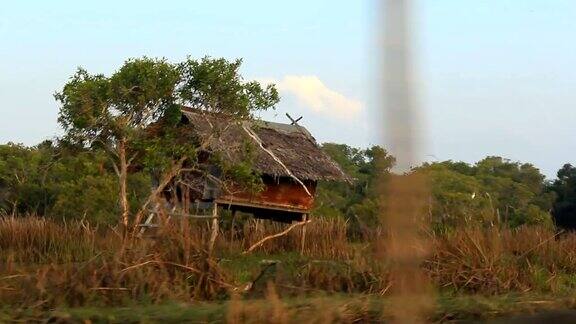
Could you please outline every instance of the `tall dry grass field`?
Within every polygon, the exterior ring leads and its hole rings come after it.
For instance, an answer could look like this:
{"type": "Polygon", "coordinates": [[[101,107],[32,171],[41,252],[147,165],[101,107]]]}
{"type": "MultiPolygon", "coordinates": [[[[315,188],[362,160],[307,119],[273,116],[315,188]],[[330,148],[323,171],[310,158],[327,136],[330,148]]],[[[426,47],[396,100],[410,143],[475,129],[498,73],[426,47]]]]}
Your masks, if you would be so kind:
{"type": "Polygon", "coordinates": [[[58,305],[78,306],[92,303],[114,305],[138,301],[147,301],[209,299],[226,292],[227,280],[216,262],[207,256],[203,243],[204,231],[192,231],[177,224],[169,224],[157,233],[155,239],[126,240],[111,229],[98,229],[81,222],[62,224],[34,217],[0,219],[0,304],[33,305],[39,304],[48,307],[58,305]]]}
{"type": "MultiPolygon", "coordinates": [[[[306,239],[303,253],[307,256],[315,258],[345,260],[350,259],[352,255],[349,243],[347,237],[348,225],[346,221],[340,218],[329,219],[323,218],[318,218],[306,226],[306,239]]],[[[223,233],[219,237],[219,243],[222,248],[227,248],[237,252],[241,252],[246,250],[264,238],[274,233],[280,233],[286,228],[286,224],[271,221],[251,219],[244,223],[240,231],[233,234],[229,233],[223,233]]],[[[298,251],[301,249],[301,230],[296,229],[284,235],[269,241],[258,247],[254,252],[258,253],[274,254],[298,251]]]]}
{"type": "MultiPolygon", "coordinates": [[[[280,258],[290,254],[291,259],[282,260],[286,271],[282,280],[272,281],[274,288],[266,288],[263,295],[283,297],[339,293],[351,293],[388,296],[395,283],[390,274],[390,267],[375,257],[377,236],[362,242],[349,241],[346,236],[346,222],[336,219],[317,219],[309,224],[304,255],[300,255],[299,231],[267,242],[249,254],[241,253],[263,237],[284,228],[277,224],[249,221],[234,236],[227,230],[220,231],[215,256],[209,258],[205,248],[210,229],[203,223],[169,223],[153,236],[126,241],[111,229],[93,227],[83,222],[59,223],[31,216],[24,218],[0,218],[0,304],[27,307],[51,308],[59,306],[104,305],[128,305],[136,303],[160,303],[168,300],[184,302],[219,299],[227,300],[232,296],[242,299],[251,298],[246,288],[246,282],[229,263],[241,264],[247,260],[280,258]]],[[[535,227],[512,229],[470,227],[449,233],[429,234],[431,254],[418,265],[439,291],[448,293],[493,295],[508,292],[526,292],[549,293],[567,292],[576,287],[576,234],[557,235],[550,229],[535,227]]]]}

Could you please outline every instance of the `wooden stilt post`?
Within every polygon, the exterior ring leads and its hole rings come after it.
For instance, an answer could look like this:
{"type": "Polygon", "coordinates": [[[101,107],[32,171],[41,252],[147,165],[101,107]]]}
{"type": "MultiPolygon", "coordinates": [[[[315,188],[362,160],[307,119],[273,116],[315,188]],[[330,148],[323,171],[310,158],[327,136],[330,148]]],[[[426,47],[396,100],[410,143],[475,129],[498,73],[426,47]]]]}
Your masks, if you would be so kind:
{"type": "MultiPolygon", "coordinates": [[[[303,224],[301,231],[301,254],[304,254],[305,243],[306,231],[306,223],[303,224]]],[[[308,214],[303,214],[302,217],[302,221],[305,222],[308,220],[308,214]]]]}
{"type": "Polygon", "coordinates": [[[186,216],[187,215],[190,213],[190,188],[187,186],[181,186],[182,197],[183,205],[183,212],[186,216]]]}
{"type": "Polygon", "coordinates": [[[232,243],[234,239],[235,233],[235,224],[236,214],[237,210],[233,209],[232,212],[232,216],[230,234],[230,243],[232,243]]]}
{"type": "Polygon", "coordinates": [[[219,229],[218,210],[218,206],[216,202],[214,202],[213,207],[211,233],[210,239],[208,247],[208,255],[211,256],[218,233],[219,229]]]}

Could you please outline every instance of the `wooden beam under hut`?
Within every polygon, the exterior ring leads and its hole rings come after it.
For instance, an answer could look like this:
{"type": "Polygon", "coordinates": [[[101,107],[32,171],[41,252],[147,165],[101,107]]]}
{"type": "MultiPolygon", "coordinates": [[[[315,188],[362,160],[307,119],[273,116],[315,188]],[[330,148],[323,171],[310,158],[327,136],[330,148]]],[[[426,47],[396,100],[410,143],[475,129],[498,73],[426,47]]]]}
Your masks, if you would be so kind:
{"type": "Polygon", "coordinates": [[[302,225],[301,234],[301,254],[303,255],[305,250],[305,246],[306,230],[306,226],[308,222],[308,214],[303,214],[302,216],[302,220],[304,224],[302,225]]]}

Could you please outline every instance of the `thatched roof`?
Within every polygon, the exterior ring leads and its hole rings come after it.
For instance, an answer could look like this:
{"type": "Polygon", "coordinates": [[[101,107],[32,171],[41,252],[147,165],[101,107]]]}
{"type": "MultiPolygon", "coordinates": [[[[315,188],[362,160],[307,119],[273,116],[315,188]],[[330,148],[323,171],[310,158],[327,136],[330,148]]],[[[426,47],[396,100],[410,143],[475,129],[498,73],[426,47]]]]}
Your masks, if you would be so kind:
{"type": "Polygon", "coordinates": [[[338,165],[327,154],[323,152],[309,132],[303,126],[270,122],[258,120],[238,120],[226,115],[209,113],[202,111],[183,107],[182,112],[197,138],[201,142],[206,144],[207,150],[220,156],[229,163],[237,163],[246,158],[247,143],[250,143],[255,171],[275,177],[296,177],[300,180],[324,180],[351,181],[350,177],[344,173],[338,165]]]}

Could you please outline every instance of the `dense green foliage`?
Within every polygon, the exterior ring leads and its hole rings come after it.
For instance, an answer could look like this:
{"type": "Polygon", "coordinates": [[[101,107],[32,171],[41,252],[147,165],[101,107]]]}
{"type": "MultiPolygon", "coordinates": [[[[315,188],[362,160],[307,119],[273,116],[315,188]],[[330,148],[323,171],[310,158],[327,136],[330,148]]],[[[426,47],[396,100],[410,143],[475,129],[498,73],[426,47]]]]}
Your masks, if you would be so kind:
{"type": "Polygon", "coordinates": [[[557,199],[554,205],[553,214],[556,224],[561,227],[574,230],[576,229],[576,167],[566,163],[557,173],[557,178],[550,187],[550,191],[557,195],[557,199]]]}
{"type": "Polygon", "coordinates": [[[177,94],[180,103],[195,108],[245,117],[251,116],[254,112],[271,108],[279,101],[279,95],[274,85],[268,85],[264,89],[258,81],[245,82],[239,72],[243,60],[228,61],[224,59],[214,59],[207,57],[200,60],[194,60],[189,58],[178,66],[181,75],[181,79],[177,94]]]}
{"type": "MultiPolygon", "coordinates": [[[[428,179],[431,199],[428,212],[435,229],[449,229],[457,226],[477,224],[492,225],[502,222],[513,228],[525,224],[551,224],[550,211],[554,202],[555,193],[550,190],[544,176],[531,164],[514,162],[498,157],[488,157],[472,165],[462,162],[449,161],[423,164],[412,171],[423,174],[428,179]]],[[[378,178],[384,183],[389,176],[395,160],[383,149],[377,146],[364,150],[353,148],[346,145],[328,143],[323,146],[324,150],[340,164],[344,170],[357,180],[352,184],[320,184],[317,205],[315,212],[319,214],[347,218],[356,230],[362,231],[373,226],[378,220],[379,206],[377,189],[378,178]]],[[[556,186],[561,186],[557,180],[556,186]]]]}
{"type": "Polygon", "coordinates": [[[54,96],[60,104],[59,121],[65,130],[67,137],[81,143],[89,143],[98,142],[105,147],[112,150],[119,140],[129,140],[135,136],[134,132],[145,127],[155,120],[179,108],[173,103],[174,98],[173,94],[179,79],[178,73],[175,67],[164,60],[144,58],[127,60],[118,71],[109,77],[100,74],[94,75],[81,68],[74,74],[60,92],[54,96]]]}
{"type": "Polygon", "coordinates": [[[354,148],[344,144],[326,143],[321,148],[339,164],[346,173],[356,180],[352,183],[320,183],[318,187],[315,214],[331,217],[345,217],[350,223],[350,228],[354,235],[364,232],[378,223],[379,197],[377,187],[378,181],[389,176],[395,161],[394,157],[390,156],[383,148],[376,146],[366,149],[354,148]]]}
{"type": "Polygon", "coordinates": [[[425,164],[415,170],[426,174],[430,182],[433,199],[430,210],[433,223],[444,226],[456,226],[464,223],[479,222],[487,224],[504,223],[514,227],[524,224],[548,224],[552,221],[549,214],[555,195],[547,191],[545,178],[536,167],[530,164],[523,164],[498,157],[488,157],[472,165],[461,162],[444,161],[444,162],[425,164]]]}
{"type": "MultiPolygon", "coordinates": [[[[488,157],[473,165],[449,161],[425,164],[412,171],[425,174],[430,184],[429,214],[436,228],[452,228],[465,224],[477,224],[492,225],[499,223],[514,227],[524,224],[551,224],[550,213],[557,195],[555,210],[557,215],[564,215],[560,223],[570,222],[576,201],[576,168],[568,165],[561,170],[556,181],[548,186],[540,171],[530,164],[523,164],[496,157],[488,157]]],[[[6,213],[34,213],[59,218],[80,218],[85,217],[100,223],[114,223],[119,212],[117,201],[118,178],[107,154],[99,149],[82,149],[61,143],[46,142],[34,147],[9,144],[0,146],[0,209],[6,213]]],[[[325,143],[322,148],[339,163],[345,171],[356,180],[352,183],[319,183],[314,214],[329,217],[344,218],[349,222],[351,234],[358,235],[378,224],[379,206],[378,184],[390,176],[395,159],[377,145],[368,149],[358,149],[343,144],[325,143]]],[[[131,172],[128,179],[130,189],[128,193],[131,210],[135,211],[142,200],[150,191],[150,168],[137,172],[131,172]]],[[[164,147],[158,143],[160,151],[164,147]]]]}
{"type": "MultiPolygon", "coordinates": [[[[117,190],[118,180],[112,169],[111,162],[102,150],[81,150],[68,148],[62,144],[57,146],[50,142],[45,142],[35,147],[25,147],[21,145],[9,144],[0,146],[0,212],[11,214],[39,214],[61,219],[78,219],[85,218],[94,222],[110,224],[116,222],[119,210],[117,202],[118,198],[117,190]]],[[[129,193],[129,200],[133,210],[137,208],[138,202],[149,192],[150,180],[145,173],[132,173],[128,180],[133,189],[129,193]]]]}

